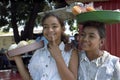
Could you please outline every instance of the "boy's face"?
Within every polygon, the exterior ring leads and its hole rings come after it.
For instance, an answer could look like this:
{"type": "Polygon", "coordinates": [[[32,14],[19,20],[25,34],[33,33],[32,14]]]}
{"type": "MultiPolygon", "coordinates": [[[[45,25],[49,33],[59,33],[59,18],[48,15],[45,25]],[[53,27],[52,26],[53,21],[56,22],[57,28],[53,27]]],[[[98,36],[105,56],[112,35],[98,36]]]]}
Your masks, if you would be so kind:
{"type": "Polygon", "coordinates": [[[99,49],[101,41],[99,34],[97,29],[92,27],[88,27],[84,28],[84,29],[81,34],[80,39],[80,45],[82,49],[88,51],[92,50],[96,50],[99,49]]]}

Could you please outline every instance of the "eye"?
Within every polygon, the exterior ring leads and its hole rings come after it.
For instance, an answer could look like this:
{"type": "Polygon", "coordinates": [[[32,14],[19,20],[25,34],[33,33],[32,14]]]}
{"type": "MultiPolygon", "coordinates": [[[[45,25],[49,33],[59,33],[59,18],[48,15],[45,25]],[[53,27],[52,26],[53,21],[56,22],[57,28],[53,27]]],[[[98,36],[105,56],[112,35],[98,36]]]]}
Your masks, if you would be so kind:
{"type": "Polygon", "coordinates": [[[95,36],[93,35],[89,35],[90,38],[95,38],[95,36]]]}
{"type": "Polygon", "coordinates": [[[54,24],[53,28],[57,28],[56,24],[55,26],[54,24]]]}
{"type": "Polygon", "coordinates": [[[50,28],[47,26],[43,26],[44,29],[50,28]]]}
{"type": "Polygon", "coordinates": [[[48,27],[44,26],[43,29],[44,27],[44,29],[48,27]]]}
{"type": "Polygon", "coordinates": [[[83,37],[86,35],[83,33],[81,33],[80,36],[83,37]]]}

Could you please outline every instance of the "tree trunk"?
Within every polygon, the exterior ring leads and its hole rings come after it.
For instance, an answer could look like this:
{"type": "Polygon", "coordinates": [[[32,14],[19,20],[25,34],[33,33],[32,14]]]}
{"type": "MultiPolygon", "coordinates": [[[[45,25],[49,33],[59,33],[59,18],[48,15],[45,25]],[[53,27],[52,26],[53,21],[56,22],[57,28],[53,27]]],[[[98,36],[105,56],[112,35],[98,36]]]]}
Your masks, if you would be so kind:
{"type": "Polygon", "coordinates": [[[16,15],[16,6],[15,2],[11,2],[11,22],[13,29],[14,39],[17,44],[20,40],[20,37],[17,24],[16,15]]]}
{"type": "Polygon", "coordinates": [[[25,29],[24,27],[24,31],[22,37],[23,40],[29,39],[33,39],[33,30],[35,22],[35,18],[36,19],[39,8],[39,3],[34,3],[34,6],[32,11],[31,12],[29,20],[26,24],[25,29]]]}

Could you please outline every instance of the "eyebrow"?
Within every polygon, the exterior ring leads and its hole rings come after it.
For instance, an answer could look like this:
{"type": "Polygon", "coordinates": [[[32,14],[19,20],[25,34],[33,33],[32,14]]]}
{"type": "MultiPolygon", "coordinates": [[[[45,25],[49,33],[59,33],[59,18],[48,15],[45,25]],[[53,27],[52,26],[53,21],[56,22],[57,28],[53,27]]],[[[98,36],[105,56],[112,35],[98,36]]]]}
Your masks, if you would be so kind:
{"type": "Polygon", "coordinates": [[[88,33],[93,35],[95,34],[93,33],[88,33]]]}
{"type": "MultiPolygon", "coordinates": [[[[87,34],[95,35],[95,33],[91,33],[93,32],[87,34]]],[[[82,31],[82,33],[86,33],[87,32],[82,31]]]]}
{"type": "Polygon", "coordinates": [[[60,24],[54,23],[51,24],[54,25],[58,25],[60,24]]]}

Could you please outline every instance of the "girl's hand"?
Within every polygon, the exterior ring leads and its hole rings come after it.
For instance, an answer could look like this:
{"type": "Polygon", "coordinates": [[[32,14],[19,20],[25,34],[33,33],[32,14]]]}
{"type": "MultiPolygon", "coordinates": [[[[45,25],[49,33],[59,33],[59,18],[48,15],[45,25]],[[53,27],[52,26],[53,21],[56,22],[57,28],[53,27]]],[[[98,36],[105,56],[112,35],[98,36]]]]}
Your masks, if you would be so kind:
{"type": "Polygon", "coordinates": [[[11,57],[7,54],[9,53],[5,53],[5,54],[8,59],[8,60],[13,61],[11,60],[15,60],[21,57],[20,55],[15,56],[11,57]]]}
{"type": "Polygon", "coordinates": [[[56,44],[54,35],[53,34],[52,39],[53,43],[48,45],[48,47],[52,56],[56,59],[57,57],[62,56],[61,53],[60,49],[59,48],[58,44],[56,44]]]}

